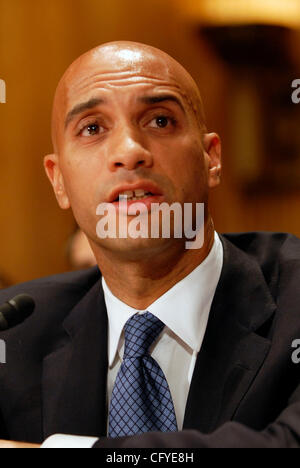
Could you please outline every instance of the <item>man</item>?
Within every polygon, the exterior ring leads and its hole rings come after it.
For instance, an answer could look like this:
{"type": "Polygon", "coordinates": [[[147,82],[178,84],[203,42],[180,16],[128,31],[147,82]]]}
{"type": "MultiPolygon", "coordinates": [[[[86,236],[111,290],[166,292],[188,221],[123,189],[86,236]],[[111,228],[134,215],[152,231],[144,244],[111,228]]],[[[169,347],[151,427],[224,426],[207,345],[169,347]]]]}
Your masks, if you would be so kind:
{"type": "MultiPolygon", "coordinates": [[[[46,446],[65,445],[108,447],[300,447],[300,372],[292,358],[293,344],[300,336],[300,241],[288,234],[251,233],[217,236],[208,207],[210,190],[219,185],[221,168],[220,140],[217,134],[206,132],[200,95],[192,78],[178,63],[161,51],[148,46],[127,42],[117,42],[100,46],[77,59],[63,76],[56,93],[53,112],[53,133],[54,153],[45,157],[45,167],[61,209],[72,208],[76,221],[88,238],[102,275],[97,268],[35,281],[0,292],[1,303],[21,292],[31,294],[37,304],[34,314],[21,325],[1,334],[7,345],[7,363],[1,367],[0,383],[1,433],[3,439],[40,443],[53,434],[70,434],[65,439],[55,435],[46,441],[46,446]],[[172,204],[204,203],[204,243],[198,249],[186,249],[186,238],[174,236],[174,230],[169,237],[117,237],[100,238],[97,234],[97,207],[101,202],[113,206],[120,216],[122,196],[137,197],[145,208],[144,216],[150,216],[152,202],[172,204]],[[152,323],[157,327],[151,338],[138,347],[141,337],[136,322],[148,329],[152,323]],[[136,358],[135,348],[145,348],[136,358]]],[[[126,216],[126,223],[130,223],[135,216],[126,216]]]]}

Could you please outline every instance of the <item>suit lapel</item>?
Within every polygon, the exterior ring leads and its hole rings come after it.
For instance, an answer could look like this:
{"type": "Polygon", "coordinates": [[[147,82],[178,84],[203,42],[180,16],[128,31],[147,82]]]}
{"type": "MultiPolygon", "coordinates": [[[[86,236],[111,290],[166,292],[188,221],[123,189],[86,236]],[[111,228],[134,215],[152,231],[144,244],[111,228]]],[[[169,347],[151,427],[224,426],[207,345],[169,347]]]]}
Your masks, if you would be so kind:
{"type": "Polygon", "coordinates": [[[206,433],[212,431],[222,423],[233,418],[240,403],[265,360],[270,347],[270,341],[257,334],[258,329],[271,318],[276,308],[258,263],[221,236],[224,250],[224,263],[219,283],[213,301],[207,328],[202,347],[198,355],[189,393],[184,420],[184,429],[196,429],[206,433]]]}
{"type": "MultiPolygon", "coordinates": [[[[186,408],[183,428],[200,430],[205,433],[212,431],[222,423],[233,418],[239,405],[262,365],[270,348],[270,341],[257,334],[259,328],[271,318],[276,308],[260,268],[256,261],[221,236],[224,249],[224,263],[219,283],[213,301],[205,337],[195,367],[186,408]]],[[[101,284],[99,280],[67,317],[58,345],[43,361],[43,418],[44,438],[56,432],[94,436],[106,436],[106,387],[108,362],[107,349],[107,315],[101,284]]]]}
{"type": "Polygon", "coordinates": [[[64,323],[64,330],[61,337],[59,347],[45,358],[43,364],[43,419],[44,437],[57,433],[64,433],[95,436],[106,435],[106,390],[107,368],[107,317],[104,299],[100,281],[98,281],[68,316],[64,323]]]}

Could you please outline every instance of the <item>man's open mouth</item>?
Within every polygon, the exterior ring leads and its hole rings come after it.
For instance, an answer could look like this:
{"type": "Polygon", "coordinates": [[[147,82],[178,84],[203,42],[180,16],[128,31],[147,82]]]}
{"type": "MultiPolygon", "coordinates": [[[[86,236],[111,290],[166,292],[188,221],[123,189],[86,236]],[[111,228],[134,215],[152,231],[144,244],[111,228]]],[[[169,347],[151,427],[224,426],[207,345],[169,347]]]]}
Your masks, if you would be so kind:
{"type": "Polygon", "coordinates": [[[121,185],[112,191],[107,201],[110,203],[118,203],[123,201],[132,202],[136,201],[136,202],[145,200],[161,198],[162,194],[161,190],[153,183],[150,181],[144,180],[143,182],[142,180],[134,184],[125,184],[121,185]]]}
{"type": "Polygon", "coordinates": [[[128,190],[121,193],[118,196],[114,201],[115,202],[127,200],[128,201],[136,201],[151,197],[155,195],[152,192],[143,190],[144,189],[136,189],[138,190],[130,191],[128,190]]]}

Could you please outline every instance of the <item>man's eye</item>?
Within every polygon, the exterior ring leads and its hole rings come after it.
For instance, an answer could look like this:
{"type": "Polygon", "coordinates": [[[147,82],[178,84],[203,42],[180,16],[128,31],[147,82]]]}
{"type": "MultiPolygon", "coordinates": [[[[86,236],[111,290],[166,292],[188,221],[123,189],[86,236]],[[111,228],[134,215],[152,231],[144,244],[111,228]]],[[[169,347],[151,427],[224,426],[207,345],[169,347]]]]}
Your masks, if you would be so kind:
{"type": "MultiPolygon", "coordinates": [[[[171,120],[171,118],[161,115],[151,120],[150,125],[150,127],[155,128],[166,128],[169,124],[171,120]]],[[[173,124],[173,121],[172,122],[173,124]]]]}
{"type": "Polygon", "coordinates": [[[85,126],[80,132],[81,135],[84,136],[91,136],[98,135],[101,131],[100,125],[96,123],[92,123],[85,126]]]}

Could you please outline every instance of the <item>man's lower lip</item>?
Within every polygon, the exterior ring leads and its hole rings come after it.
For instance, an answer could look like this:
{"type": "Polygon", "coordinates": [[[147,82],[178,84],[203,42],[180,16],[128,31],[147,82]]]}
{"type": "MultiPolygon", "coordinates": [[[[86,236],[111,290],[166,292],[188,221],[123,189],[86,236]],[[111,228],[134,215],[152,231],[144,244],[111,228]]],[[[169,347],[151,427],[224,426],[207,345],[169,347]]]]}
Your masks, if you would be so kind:
{"type": "Polygon", "coordinates": [[[164,197],[161,195],[155,195],[147,197],[146,197],[142,199],[134,200],[127,200],[117,201],[112,203],[115,207],[117,211],[123,212],[125,207],[129,208],[134,204],[141,204],[145,205],[146,209],[149,211],[151,208],[151,204],[156,203],[161,203],[164,201],[164,197]]]}

